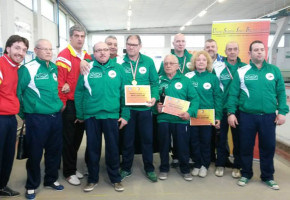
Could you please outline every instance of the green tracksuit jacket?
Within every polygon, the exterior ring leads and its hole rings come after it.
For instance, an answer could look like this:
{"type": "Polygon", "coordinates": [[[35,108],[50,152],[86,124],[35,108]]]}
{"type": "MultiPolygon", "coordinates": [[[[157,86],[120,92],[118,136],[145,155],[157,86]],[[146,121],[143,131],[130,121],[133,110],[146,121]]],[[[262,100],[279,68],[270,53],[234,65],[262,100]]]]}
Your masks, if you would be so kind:
{"type": "MultiPolygon", "coordinates": [[[[183,75],[179,72],[177,72],[175,76],[171,79],[170,79],[165,75],[160,76],[159,90],[159,94],[163,93],[162,92],[162,89],[164,86],[165,90],[165,95],[168,96],[181,99],[183,100],[190,101],[190,105],[188,111],[187,111],[191,117],[195,117],[197,116],[197,112],[199,105],[199,97],[196,90],[195,89],[192,85],[189,79],[183,75]]],[[[185,124],[190,122],[189,121],[185,121],[180,118],[176,116],[164,113],[158,113],[157,120],[158,123],[164,122],[175,123],[181,123],[185,124]]]]}
{"type": "Polygon", "coordinates": [[[80,75],[78,81],[76,88],[75,95],[75,103],[77,114],[77,119],[84,120],[94,116],[97,119],[109,119],[107,118],[118,119],[120,116],[120,108],[121,110],[121,117],[128,121],[130,117],[130,113],[129,108],[124,106],[124,87],[126,80],[126,78],[123,67],[110,59],[107,63],[103,65],[96,61],[90,63],[90,70],[89,74],[85,75],[80,75]]]}
{"type": "Polygon", "coordinates": [[[215,74],[218,78],[220,83],[220,87],[223,92],[222,100],[223,104],[223,111],[226,112],[226,104],[228,100],[228,96],[230,83],[231,83],[233,78],[237,72],[237,71],[239,68],[244,66],[248,64],[241,62],[241,60],[238,56],[237,61],[238,62],[234,65],[229,64],[226,57],[224,60],[224,64],[219,65],[213,69],[213,74],[215,74]]]}
{"type": "MultiPolygon", "coordinates": [[[[158,90],[158,82],[159,78],[153,60],[149,57],[140,53],[139,58],[139,62],[137,68],[136,77],[137,85],[150,85],[151,93],[151,98],[155,98],[157,100],[159,99],[158,90]]],[[[125,70],[126,75],[127,79],[127,84],[125,85],[132,85],[133,75],[132,76],[132,71],[130,63],[131,62],[133,66],[133,69],[135,72],[136,62],[130,60],[127,54],[124,58],[124,61],[122,65],[125,70]]],[[[149,110],[152,108],[145,106],[133,106],[129,108],[133,110],[142,111],[149,110]]]]}
{"type": "Polygon", "coordinates": [[[24,113],[52,114],[60,111],[63,105],[58,95],[57,67],[54,63],[50,62],[47,68],[46,62],[37,58],[24,65],[22,65],[18,71],[18,78],[19,76],[17,91],[17,95],[19,99],[20,103],[20,109],[19,116],[24,120],[24,113]]]}
{"type": "Polygon", "coordinates": [[[219,81],[217,77],[213,74],[207,71],[200,73],[195,70],[186,74],[186,75],[190,80],[192,84],[196,89],[200,99],[200,102],[199,109],[215,109],[215,117],[217,120],[221,120],[222,116],[222,106],[223,108],[222,101],[222,92],[219,86],[219,81]]]}
{"type": "MultiPolygon", "coordinates": [[[[182,70],[183,69],[183,75],[184,74],[188,73],[189,71],[190,73],[190,69],[188,67],[192,57],[192,53],[191,55],[185,48],[184,52],[184,56],[183,57],[179,57],[175,54],[174,50],[171,50],[171,54],[176,55],[176,56],[178,59],[180,69],[182,70]],[[184,63],[184,59],[186,59],[185,62],[185,66],[184,63]],[[184,66],[184,70],[183,68],[183,64],[184,66]]],[[[165,75],[164,66],[163,61],[160,66],[160,68],[158,74],[161,75],[165,75]]]]}
{"type": "Polygon", "coordinates": [[[289,112],[289,108],[286,102],[286,97],[284,81],[281,74],[279,68],[273,65],[269,64],[264,61],[261,69],[258,69],[250,60],[250,64],[245,66],[238,69],[238,73],[236,73],[232,82],[230,86],[229,95],[227,106],[228,112],[234,113],[239,106],[239,110],[247,113],[256,114],[266,114],[275,113],[278,109],[278,113],[284,115],[289,112]]]}

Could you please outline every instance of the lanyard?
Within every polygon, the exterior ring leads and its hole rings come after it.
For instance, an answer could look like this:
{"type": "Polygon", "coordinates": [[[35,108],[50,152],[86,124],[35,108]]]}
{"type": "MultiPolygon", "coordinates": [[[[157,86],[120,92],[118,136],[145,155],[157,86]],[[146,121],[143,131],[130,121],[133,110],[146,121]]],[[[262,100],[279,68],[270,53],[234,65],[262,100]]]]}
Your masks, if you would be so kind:
{"type": "Polygon", "coordinates": [[[227,70],[231,79],[232,81],[233,79],[233,77],[227,65],[225,64],[227,70]]]}
{"type": "Polygon", "coordinates": [[[179,69],[182,74],[183,74],[186,60],[186,56],[184,56],[184,60],[183,65],[181,70],[179,66],[179,69]]]}
{"type": "Polygon", "coordinates": [[[138,66],[139,60],[140,57],[139,56],[136,62],[135,71],[134,71],[132,62],[130,60],[130,64],[132,73],[133,79],[132,83],[136,83],[137,85],[136,79],[136,75],[138,66]]]}

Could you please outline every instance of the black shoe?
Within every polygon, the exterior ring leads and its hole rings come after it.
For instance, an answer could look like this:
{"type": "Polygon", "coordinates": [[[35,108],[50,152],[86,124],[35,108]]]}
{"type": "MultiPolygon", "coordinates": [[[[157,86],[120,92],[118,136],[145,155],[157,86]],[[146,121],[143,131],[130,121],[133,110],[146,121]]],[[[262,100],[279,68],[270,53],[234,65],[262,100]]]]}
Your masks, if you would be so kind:
{"type": "Polygon", "coordinates": [[[7,186],[2,189],[0,189],[0,196],[5,197],[3,196],[8,197],[18,196],[21,194],[19,192],[15,191],[14,191],[8,187],[7,186]]]}

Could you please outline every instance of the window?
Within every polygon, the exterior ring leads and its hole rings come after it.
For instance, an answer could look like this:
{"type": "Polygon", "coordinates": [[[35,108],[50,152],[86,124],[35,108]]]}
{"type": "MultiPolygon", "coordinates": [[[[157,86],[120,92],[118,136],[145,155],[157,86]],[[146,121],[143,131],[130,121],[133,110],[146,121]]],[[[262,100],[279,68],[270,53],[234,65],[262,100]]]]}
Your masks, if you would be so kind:
{"type": "MultiPolygon", "coordinates": [[[[278,47],[284,47],[285,44],[283,43],[285,43],[285,39],[284,35],[283,35],[280,40],[278,44],[278,47]]],[[[273,41],[274,37],[274,35],[269,35],[268,40],[268,47],[270,47],[273,41]]]]}
{"type": "Polygon", "coordinates": [[[28,8],[32,10],[32,5],[33,7],[32,1],[33,0],[16,0],[28,8]]]}
{"type": "Polygon", "coordinates": [[[69,28],[75,25],[75,22],[70,19],[69,20],[69,28]]]}
{"type": "Polygon", "coordinates": [[[61,11],[59,11],[59,29],[60,45],[60,49],[64,49],[67,45],[67,26],[66,15],[61,11]]]}
{"type": "Polygon", "coordinates": [[[142,43],[142,47],[149,48],[147,47],[156,48],[163,48],[165,44],[165,37],[163,36],[147,36],[141,35],[140,38],[141,36],[142,43]]]}
{"type": "Polygon", "coordinates": [[[54,21],[54,4],[49,0],[41,0],[41,14],[45,17],[52,21],[54,21]]]}
{"type": "MultiPolygon", "coordinates": [[[[197,48],[204,47],[205,40],[205,36],[203,35],[197,35],[191,36],[185,35],[186,47],[187,48],[197,48]]],[[[174,36],[171,36],[171,46],[173,49],[172,41],[173,43],[174,37],[174,36]]]]}

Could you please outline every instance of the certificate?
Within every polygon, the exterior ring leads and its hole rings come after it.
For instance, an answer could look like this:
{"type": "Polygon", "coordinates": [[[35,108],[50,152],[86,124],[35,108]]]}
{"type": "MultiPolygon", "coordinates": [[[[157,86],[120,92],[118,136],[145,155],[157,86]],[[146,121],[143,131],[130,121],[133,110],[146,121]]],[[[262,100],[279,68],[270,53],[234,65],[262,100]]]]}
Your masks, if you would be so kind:
{"type": "Polygon", "coordinates": [[[151,101],[151,92],[150,85],[125,85],[125,105],[148,105],[147,101],[151,101]]]}
{"type": "Polygon", "coordinates": [[[188,110],[190,103],[189,101],[184,100],[168,96],[166,96],[164,102],[164,107],[162,108],[162,112],[173,115],[178,116],[178,114],[185,112],[188,110]]]}
{"type": "Polygon", "coordinates": [[[197,118],[190,118],[190,125],[193,126],[211,125],[213,125],[215,124],[215,110],[213,109],[199,109],[197,114],[197,118]]]}

